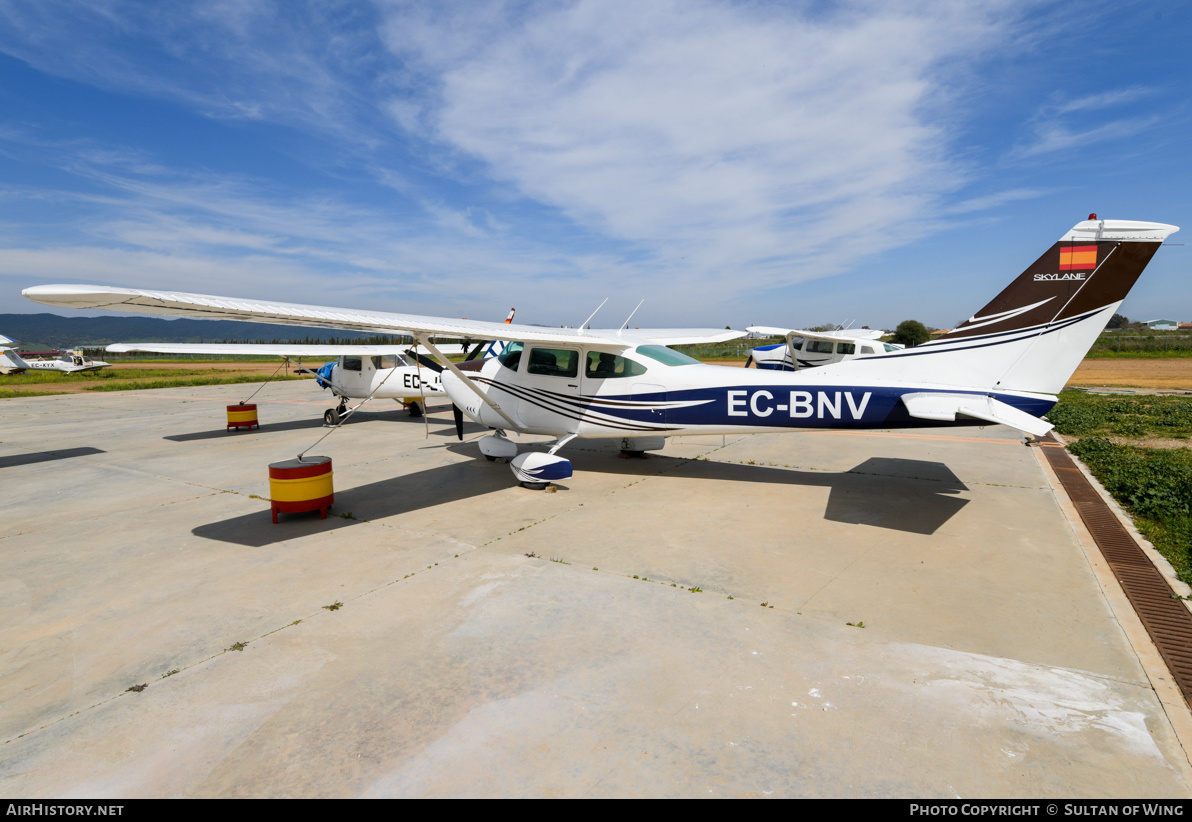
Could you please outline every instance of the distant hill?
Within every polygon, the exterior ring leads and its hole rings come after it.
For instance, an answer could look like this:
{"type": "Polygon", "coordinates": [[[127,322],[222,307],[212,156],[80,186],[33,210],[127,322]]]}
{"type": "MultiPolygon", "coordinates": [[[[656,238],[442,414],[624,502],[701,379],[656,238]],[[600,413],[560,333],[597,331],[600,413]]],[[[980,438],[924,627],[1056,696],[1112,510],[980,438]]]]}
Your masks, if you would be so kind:
{"type": "Polygon", "coordinates": [[[100,348],[115,342],[167,342],[174,343],[197,342],[265,342],[341,343],[391,342],[394,338],[358,332],[217,320],[166,319],[151,317],[67,317],[46,313],[36,314],[0,314],[0,333],[18,341],[21,350],[55,350],[68,347],[100,348]]]}

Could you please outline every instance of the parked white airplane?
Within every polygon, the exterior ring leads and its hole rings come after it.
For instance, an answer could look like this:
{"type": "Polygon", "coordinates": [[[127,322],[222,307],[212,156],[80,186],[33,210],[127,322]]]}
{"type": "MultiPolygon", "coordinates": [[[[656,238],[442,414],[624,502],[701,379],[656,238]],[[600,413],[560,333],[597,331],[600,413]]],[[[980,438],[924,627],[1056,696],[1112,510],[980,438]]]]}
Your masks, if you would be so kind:
{"type": "Polygon", "coordinates": [[[785,342],[753,348],[746,366],[752,362],[757,368],[765,370],[795,371],[800,368],[817,366],[840,362],[860,356],[872,356],[902,350],[903,346],[884,343],[878,339],[884,334],[879,330],[860,329],[856,330],[842,329],[826,332],[820,332],[764,326],[751,326],[746,329],[753,333],[785,337],[785,342]]]}
{"type": "Polygon", "coordinates": [[[294,359],[338,357],[317,369],[300,369],[315,376],[320,387],[330,390],[339,401],[337,407],[329,409],[324,413],[325,424],[338,425],[348,411],[347,400],[392,399],[407,408],[412,416],[422,416],[424,398],[445,397],[437,366],[417,365],[408,358],[406,352],[410,346],[374,345],[280,344],[120,343],[106,347],[112,353],[141,352],[171,354],[193,354],[217,356],[243,355],[284,357],[294,359]]]}
{"type": "Polygon", "coordinates": [[[664,345],[716,337],[704,332],[644,332],[538,328],[166,292],[83,285],[45,285],[22,292],[34,301],[64,307],[108,309],[379,331],[405,329],[434,353],[431,335],[482,337],[510,340],[501,357],[458,366],[444,359],[443,386],[457,408],[457,431],[462,436],[463,415],[496,431],[478,441],[484,456],[509,458],[517,479],[540,485],[571,477],[571,464],[555,452],[577,437],[621,438],[624,450],[655,450],[667,436],[779,432],[810,428],[898,428],[927,425],[1000,423],[1039,437],[1053,427],[1042,417],[1162,242],[1178,228],[1165,224],[1097,219],[1094,214],[1068,232],[984,308],[948,334],[919,347],[788,373],[702,365],[664,345]],[[518,453],[505,431],[557,436],[549,452],[518,453]]]}
{"type": "MultiPolygon", "coordinates": [[[[106,350],[115,353],[141,352],[174,354],[276,356],[300,361],[305,358],[338,357],[317,369],[301,368],[302,372],[314,375],[320,387],[331,391],[339,400],[338,406],[324,412],[324,423],[337,426],[348,413],[347,401],[377,399],[392,399],[400,403],[415,417],[423,415],[426,398],[444,397],[440,376],[442,366],[419,355],[425,353],[410,346],[335,344],[290,344],[118,343],[109,345],[106,350]]],[[[438,349],[446,354],[469,354],[474,357],[493,347],[493,343],[486,341],[473,344],[442,345],[438,349]]],[[[504,324],[511,324],[516,309],[511,310],[504,324]]]]}
{"type": "Polygon", "coordinates": [[[94,371],[111,366],[110,363],[97,360],[92,360],[84,355],[81,350],[62,349],[57,359],[45,359],[40,357],[23,361],[29,370],[53,370],[63,373],[70,374],[87,371],[94,371]]]}

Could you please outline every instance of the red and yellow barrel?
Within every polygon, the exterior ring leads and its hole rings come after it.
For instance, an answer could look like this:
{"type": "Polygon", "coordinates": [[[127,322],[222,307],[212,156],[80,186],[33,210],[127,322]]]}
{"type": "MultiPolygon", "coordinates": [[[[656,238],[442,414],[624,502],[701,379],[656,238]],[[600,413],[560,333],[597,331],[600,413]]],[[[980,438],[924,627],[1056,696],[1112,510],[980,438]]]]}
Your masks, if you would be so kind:
{"type": "Polygon", "coordinates": [[[245,428],[251,430],[253,426],[259,427],[256,404],[244,404],[227,405],[227,430],[245,428]]]}
{"type": "Polygon", "coordinates": [[[274,463],[269,466],[271,508],[273,523],[278,523],[278,513],[297,513],[319,510],[321,519],[326,519],[328,507],[334,503],[331,457],[313,456],[274,463]]]}

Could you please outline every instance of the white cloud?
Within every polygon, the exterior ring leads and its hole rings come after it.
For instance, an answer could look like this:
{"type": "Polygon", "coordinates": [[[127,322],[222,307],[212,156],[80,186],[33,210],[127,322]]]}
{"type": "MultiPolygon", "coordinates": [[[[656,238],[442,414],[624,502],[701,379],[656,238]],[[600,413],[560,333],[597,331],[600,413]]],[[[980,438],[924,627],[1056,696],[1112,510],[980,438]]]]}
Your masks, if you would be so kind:
{"type": "MultiPolygon", "coordinates": [[[[642,248],[656,262],[685,258],[685,266],[708,273],[730,267],[754,270],[772,285],[819,276],[875,250],[908,241],[939,209],[939,196],[961,184],[964,174],[951,163],[935,105],[945,90],[941,68],[950,60],[969,59],[1003,38],[1014,14],[1003,5],[857,4],[819,15],[785,6],[580,1],[568,5],[483,4],[450,5],[445,11],[404,4],[387,6],[385,40],[401,60],[426,72],[433,94],[418,103],[419,123],[430,122],[440,140],[479,158],[528,197],[556,206],[581,225],[642,248]]],[[[396,107],[398,122],[409,123],[413,102],[396,107]]]]}
{"type": "Polygon", "coordinates": [[[1032,135],[1015,147],[1010,156],[1015,159],[1031,158],[1053,152],[1131,137],[1153,127],[1160,119],[1157,115],[1107,117],[1103,110],[1127,107],[1156,94],[1156,89],[1132,86],[1071,99],[1060,97],[1039,109],[1028,124],[1032,135]]]}

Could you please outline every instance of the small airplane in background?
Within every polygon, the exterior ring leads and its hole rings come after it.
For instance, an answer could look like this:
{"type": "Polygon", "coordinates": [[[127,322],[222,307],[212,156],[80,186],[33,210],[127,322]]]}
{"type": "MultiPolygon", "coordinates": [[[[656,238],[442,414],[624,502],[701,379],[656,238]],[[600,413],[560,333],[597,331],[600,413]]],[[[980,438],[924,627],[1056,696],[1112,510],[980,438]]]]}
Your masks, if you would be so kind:
{"type": "MultiPolygon", "coordinates": [[[[425,356],[426,352],[415,345],[291,344],[118,343],[106,347],[112,353],[140,352],[174,354],[275,356],[299,362],[296,372],[314,375],[321,388],[330,390],[340,403],[324,413],[325,425],[337,426],[353,411],[370,399],[391,399],[403,405],[414,418],[424,415],[426,399],[445,397],[440,378],[442,366],[425,356]],[[317,369],[300,367],[302,358],[337,357],[317,369]],[[362,400],[349,410],[348,400],[362,400]]],[[[464,355],[469,359],[501,352],[503,343],[487,340],[439,346],[439,350],[448,356],[464,355]]],[[[503,324],[511,324],[516,310],[512,309],[503,324]]]]}
{"type": "Polygon", "coordinates": [[[1042,417],[1053,407],[1062,388],[1162,243],[1179,228],[1167,224],[1099,219],[1094,215],[1076,224],[977,313],[945,335],[915,348],[870,355],[796,372],[763,371],[705,365],[665,346],[738,338],[740,331],[552,329],[171,292],[86,285],[42,285],[22,291],[31,300],[60,307],[115,310],[373,331],[406,330],[443,364],[442,385],[455,407],[456,430],[461,440],[464,416],[495,431],[477,442],[484,457],[507,459],[519,482],[538,487],[573,476],[571,462],[555,453],[577,438],[619,438],[625,451],[657,450],[672,436],[790,432],[810,428],[882,429],[998,423],[1040,437],[1054,426],[1042,417]],[[457,365],[435,350],[432,336],[502,339],[510,342],[499,357],[457,365]],[[506,431],[557,437],[548,450],[520,453],[506,431]]]}
{"type": "Polygon", "coordinates": [[[866,329],[849,330],[839,328],[833,331],[821,332],[765,326],[751,326],[746,329],[752,333],[786,337],[785,342],[753,348],[745,367],[754,364],[756,368],[765,370],[796,371],[801,368],[819,366],[848,360],[856,357],[875,356],[902,350],[903,346],[880,342],[883,331],[866,329]]]}
{"type": "MultiPolygon", "coordinates": [[[[40,357],[28,359],[20,358],[16,348],[0,347],[0,374],[21,373],[25,371],[44,370],[51,370],[69,374],[87,371],[94,371],[111,366],[107,362],[90,359],[77,349],[61,349],[58,359],[45,359],[40,357]]],[[[0,334],[0,345],[17,342],[0,334]]]]}

